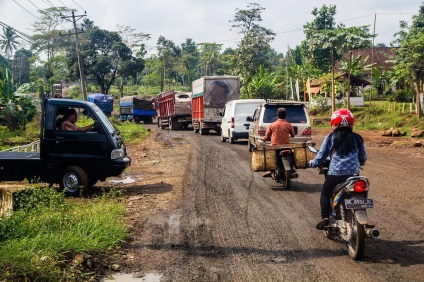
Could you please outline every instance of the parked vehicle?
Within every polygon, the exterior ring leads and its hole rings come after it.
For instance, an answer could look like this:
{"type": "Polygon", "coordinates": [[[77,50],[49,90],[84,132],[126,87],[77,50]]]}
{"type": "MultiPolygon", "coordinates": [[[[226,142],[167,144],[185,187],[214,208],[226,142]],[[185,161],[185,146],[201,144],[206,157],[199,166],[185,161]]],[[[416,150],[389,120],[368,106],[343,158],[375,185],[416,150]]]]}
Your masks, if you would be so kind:
{"type": "Polygon", "coordinates": [[[125,96],[121,98],[120,99],[120,117],[121,121],[132,121],[133,119],[133,97],[135,96],[125,96]]]}
{"type": "Polygon", "coordinates": [[[60,84],[53,84],[53,97],[56,98],[62,98],[62,85],[60,84]]]}
{"type": "Polygon", "coordinates": [[[111,112],[113,111],[113,97],[110,96],[110,95],[99,93],[88,94],[88,99],[86,99],[90,102],[92,102],[98,106],[107,116],[111,116],[111,112]]]}
{"type": "Polygon", "coordinates": [[[296,169],[304,169],[308,167],[308,162],[315,157],[316,153],[312,153],[308,147],[315,144],[311,142],[305,142],[303,143],[296,143],[274,146],[269,146],[269,145],[257,148],[253,148],[252,159],[252,165],[253,171],[271,171],[271,176],[278,184],[282,184],[284,189],[288,190],[291,186],[291,179],[299,177],[296,169]]]}
{"type": "Polygon", "coordinates": [[[179,129],[186,129],[190,125],[192,121],[191,106],[191,93],[186,93],[186,92],[170,90],[171,91],[164,92],[159,95],[157,99],[157,114],[158,116],[157,121],[158,127],[162,128],[168,127],[172,130],[179,129]]]}
{"type": "Polygon", "coordinates": [[[311,124],[308,112],[303,103],[298,102],[274,100],[267,100],[267,102],[258,106],[251,117],[247,117],[246,120],[252,122],[249,129],[248,144],[249,152],[254,148],[259,148],[267,145],[262,138],[263,138],[269,125],[277,119],[277,112],[278,108],[283,107],[286,109],[287,113],[286,120],[291,123],[294,129],[296,136],[290,139],[290,143],[302,143],[311,141],[311,124]]]}
{"type": "Polygon", "coordinates": [[[194,132],[199,133],[202,135],[208,134],[210,130],[213,130],[219,134],[221,133],[221,127],[220,127],[222,118],[221,114],[226,103],[230,101],[239,99],[240,93],[240,79],[236,76],[206,76],[192,82],[192,124],[194,132]]]}
{"type": "Polygon", "coordinates": [[[0,152],[0,181],[20,181],[25,180],[46,182],[51,184],[58,183],[68,194],[77,195],[80,187],[90,187],[99,181],[104,181],[107,177],[120,175],[130,164],[130,159],[127,155],[127,150],[120,136],[120,132],[116,130],[98,106],[91,102],[66,99],[58,99],[52,98],[43,100],[42,107],[40,128],[40,139],[38,145],[33,143],[29,146],[34,150],[22,150],[15,148],[0,152]],[[60,122],[64,113],[70,109],[74,109],[80,113],[79,118],[80,122],[86,119],[88,124],[95,123],[92,131],[68,131],[60,130],[60,122]]]}
{"type": "Polygon", "coordinates": [[[147,96],[143,95],[144,96],[125,96],[120,99],[120,116],[122,121],[128,120],[130,121],[134,120],[137,124],[142,121],[145,124],[150,124],[153,122],[153,118],[157,116],[156,107],[156,97],[147,96]]]}
{"type": "MultiPolygon", "coordinates": [[[[345,182],[338,185],[334,189],[331,201],[333,210],[331,216],[329,225],[324,228],[325,233],[328,238],[346,243],[348,255],[354,260],[360,260],[363,256],[365,249],[365,238],[379,238],[381,233],[374,225],[369,224],[367,213],[367,209],[375,207],[372,199],[368,198],[368,194],[370,187],[370,183],[367,177],[363,176],[353,176],[348,178],[345,182]]],[[[328,169],[328,165],[319,168],[320,173],[326,177],[328,169]]],[[[314,148],[310,148],[311,151],[317,152],[314,148]]]]}
{"type": "Polygon", "coordinates": [[[248,131],[250,126],[250,122],[246,121],[246,118],[254,113],[254,110],[260,105],[266,102],[264,99],[243,99],[241,100],[234,100],[226,103],[222,114],[221,129],[221,141],[224,142],[228,139],[230,144],[234,144],[236,140],[241,139],[248,139],[248,131]]]}

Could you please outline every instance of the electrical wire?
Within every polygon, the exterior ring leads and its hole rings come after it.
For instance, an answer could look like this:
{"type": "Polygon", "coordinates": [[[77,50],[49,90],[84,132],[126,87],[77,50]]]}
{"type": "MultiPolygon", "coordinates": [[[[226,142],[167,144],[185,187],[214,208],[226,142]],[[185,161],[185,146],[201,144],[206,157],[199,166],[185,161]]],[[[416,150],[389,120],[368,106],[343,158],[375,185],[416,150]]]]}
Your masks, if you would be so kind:
{"type": "Polygon", "coordinates": [[[12,1],[14,2],[27,12],[37,19],[37,20],[41,20],[25,8],[20,4],[14,0],[12,1]]]}
{"type": "Polygon", "coordinates": [[[82,7],[78,4],[78,3],[73,0],[71,1],[73,2],[78,6],[84,11],[87,11],[82,7]]]}

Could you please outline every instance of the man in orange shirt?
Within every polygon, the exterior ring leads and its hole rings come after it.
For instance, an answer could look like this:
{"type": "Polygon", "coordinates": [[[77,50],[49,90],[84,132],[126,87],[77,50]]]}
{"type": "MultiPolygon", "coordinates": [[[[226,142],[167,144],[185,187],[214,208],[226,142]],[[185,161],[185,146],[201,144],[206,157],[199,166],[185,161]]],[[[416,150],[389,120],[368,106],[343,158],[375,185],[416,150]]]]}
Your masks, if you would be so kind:
{"type": "MultiPolygon", "coordinates": [[[[294,128],[289,122],[285,120],[286,114],[286,108],[279,108],[277,111],[277,120],[270,124],[263,138],[264,141],[269,140],[271,141],[271,146],[278,145],[289,144],[290,138],[295,136],[294,128]]],[[[268,171],[263,174],[263,177],[271,177],[271,171],[268,171]]]]}

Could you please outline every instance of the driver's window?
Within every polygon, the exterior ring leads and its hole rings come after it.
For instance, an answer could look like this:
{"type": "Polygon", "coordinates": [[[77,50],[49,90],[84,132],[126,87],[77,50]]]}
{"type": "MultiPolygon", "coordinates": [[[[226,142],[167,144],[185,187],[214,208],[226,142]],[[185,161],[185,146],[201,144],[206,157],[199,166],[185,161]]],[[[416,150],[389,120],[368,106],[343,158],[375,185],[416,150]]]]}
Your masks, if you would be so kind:
{"type": "Polygon", "coordinates": [[[85,132],[90,131],[94,129],[94,122],[93,118],[89,115],[89,111],[82,107],[58,107],[56,117],[56,130],[64,131],[85,132]]]}

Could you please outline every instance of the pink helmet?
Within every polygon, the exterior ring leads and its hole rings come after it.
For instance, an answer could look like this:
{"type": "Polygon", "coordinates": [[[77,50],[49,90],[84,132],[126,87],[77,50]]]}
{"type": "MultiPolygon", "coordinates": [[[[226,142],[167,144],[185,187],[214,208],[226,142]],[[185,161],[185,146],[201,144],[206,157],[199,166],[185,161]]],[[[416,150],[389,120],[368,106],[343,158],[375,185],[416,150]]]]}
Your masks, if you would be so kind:
{"type": "Polygon", "coordinates": [[[334,112],[331,117],[331,125],[333,128],[338,127],[353,127],[354,123],[354,118],[352,112],[347,109],[343,108],[335,111],[334,112]]]}

